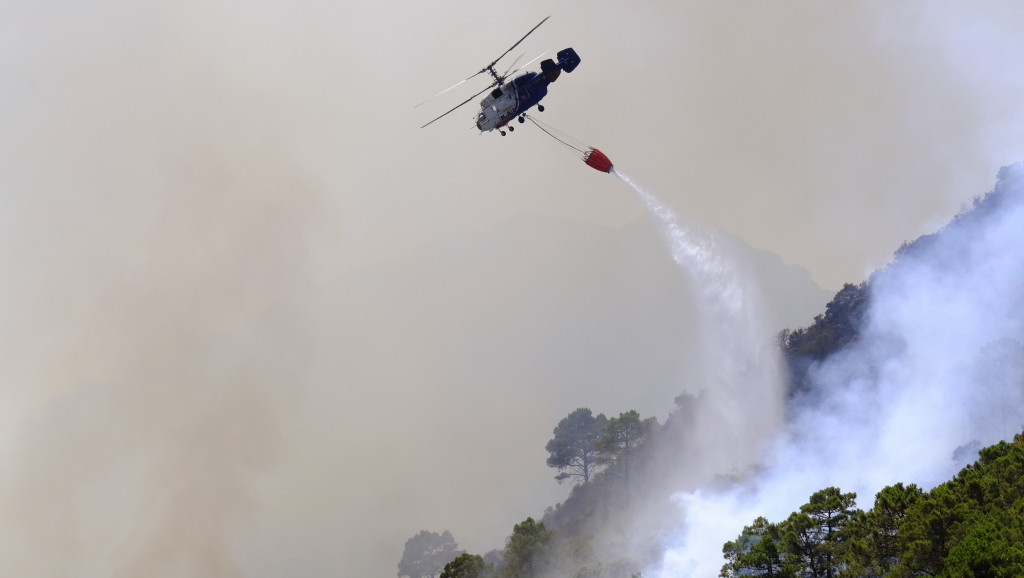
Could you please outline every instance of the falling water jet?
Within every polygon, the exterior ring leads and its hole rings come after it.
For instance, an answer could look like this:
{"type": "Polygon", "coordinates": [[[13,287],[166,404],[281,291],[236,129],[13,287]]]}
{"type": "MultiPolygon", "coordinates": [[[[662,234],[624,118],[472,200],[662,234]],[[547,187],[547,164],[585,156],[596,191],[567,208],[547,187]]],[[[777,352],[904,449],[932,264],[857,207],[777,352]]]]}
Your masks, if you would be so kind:
{"type": "MultiPolygon", "coordinates": [[[[616,175],[636,193],[656,223],[676,264],[689,275],[694,285],[701,325],[699,358],[702,365],[702,378],[696,388],[700,394],[694,416],[679,443],[680,450],[692,454],[687,466],[694,484],[703,485],[719,475],[743,473],[763,460],[763,443],[774,438],[782,428],[784,392],[779,352],[771,341],[771,332],[762,315],[764,308],[753,276],[733,259],[715,231],[682,221],[651,192],[617,169],[608,172],[616,175]]],[[[686,528],[697,533],[683,532],[697,542],[708,538],[699,536],[701,520],[713,515],[714,503],[705,503],[699,492],[677,496],[686,528]]],[[[718,540],[716,532],[710,532],[712,540],[718,540]]],[[[678,567],[690,564],[684,561],[678,567]]]]}
{"type": "Polygon", "coordinates": [[[760,442],[780,430],[782,424],[783,384],[779,354],[771,341],[771,330],[763,319],[764,307],[753,275],[739,267],[719,241],[716,232],[682,221],[650,191],[619,170],[612,171],[637,194],[657,223],[675,262],[689,275],[695,286],[701,324],[700,357],[703,367],[703,378],[698,387],[704,395],[704,405],[697,419],[699,431],[692,432],[698,442],[714,437],[728,442],[721,452],[705,457],[709,475],[730,473],[750,467],[760,458],[760,442]]]}
{"type": "Polygon", "coordinates": [[[734,313],[740,310],[743,304],[742,288],[733,265],[720,257],[715,247],[716,239],[713,231],[701,229],[692,225],[685,225],[652,193],[642,187],[627,175],[613,168],[611,172],[632,188],[658,223],[661,231],[669,245],[674,261],[688,272],[699,285],[702,297],[715,309],[725,313],[734,313]]]}

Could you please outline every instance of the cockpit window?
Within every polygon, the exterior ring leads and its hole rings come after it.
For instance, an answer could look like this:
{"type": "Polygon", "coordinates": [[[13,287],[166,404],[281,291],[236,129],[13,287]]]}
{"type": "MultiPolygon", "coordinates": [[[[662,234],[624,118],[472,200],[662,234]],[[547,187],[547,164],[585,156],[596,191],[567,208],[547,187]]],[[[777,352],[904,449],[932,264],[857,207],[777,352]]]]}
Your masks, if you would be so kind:
{"type": "Polygon", "coordinates": [[[500,87],[499,87],[497,88],[496,88],[492,91],[491,96],[496,99],[501,97],[502,95],[502,91],[500,87]]]}

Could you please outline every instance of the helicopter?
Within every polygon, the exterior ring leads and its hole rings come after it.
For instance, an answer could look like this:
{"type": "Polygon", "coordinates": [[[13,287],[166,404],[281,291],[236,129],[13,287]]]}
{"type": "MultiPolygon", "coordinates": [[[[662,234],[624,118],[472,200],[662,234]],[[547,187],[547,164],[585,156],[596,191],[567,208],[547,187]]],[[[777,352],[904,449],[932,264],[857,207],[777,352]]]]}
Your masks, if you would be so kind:
{"type": "Polygon", "coordinates": [[[580,64],[581,59],[571,47],[557,52],[556,59],[546,59],[541,62],[541,72],[526,72],[517,76],[506,82],[509,75],[517,73],[520,69],[510,72],[515,62],[501,75],[494,69],[498,62],[521,43],[533,32],[551,17],[545,18],[508,49],[492,62],[466,79],[430,98],[419,106],[450,91],[481,74],[489,73],[494,81],[485,88],[456,106],[425,124],[421,128],[428,126],[460,108],[485,92],[491,92],[480,101],[480,110],[476,118],[476,125],[481,133],[498,130],[502,136],[506,135],[505,126],[510,131],[514,131],[514,126],[508,124],[517,117],[520,124],[526,121],[526,112],[536,104],[537,112],[543,112],[545,107],[539,103],[547,94],[548,86],[558,78],[563,70],[569,74],[580,64]]]}

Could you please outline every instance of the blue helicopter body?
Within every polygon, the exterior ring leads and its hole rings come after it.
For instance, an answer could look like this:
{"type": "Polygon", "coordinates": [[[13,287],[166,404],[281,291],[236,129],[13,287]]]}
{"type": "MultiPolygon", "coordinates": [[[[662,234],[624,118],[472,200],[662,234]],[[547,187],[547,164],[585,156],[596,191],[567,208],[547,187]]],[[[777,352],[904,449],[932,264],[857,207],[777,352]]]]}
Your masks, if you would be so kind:
{"type": "MultiPolygon", "coordinates": [[[[486,91],[491,90],[480,102],[480,110],[476,117],[476,126],[482,132],[498,130],[503,137],[507,133],[503,129],[511,120],[518,118],[520,123],[525,122],[525,113],[536,105],[539,112],[545,108],[539,103],[547,94],[549,85],[557,79],[563,70],[569,74],[580,64],[581,59],[571,47],[557,52],[557,60],[547,59],[541,62],[541,72],[526,72],[506,82],[507,73],[499,75],[494,68],[498,61],[518,45],[549,18],[545,18],[498,58],[475,74],[433,97],[439,96],[457,87],[478,75],[488,72],[494,80],[491,85],[422,126],[427,126],[468,103],[486,91]]],[[[513,126],[508,126],[509,131],[513,131],[513,126]]]]}
{"type": "Polygon", "coordinates": [[[549,85],[557,79],[562,71],[571,73],[582,61],[572,48],[567,48],[557,53],[558,61],[548,59],[541,62],[542,72],[527,72],[502,85],[498,86],[481,101],[481,109],[477,116],[477,128],[483,132],[502,128],[517,116],[523,122],[525,113],[531,108],[539,104],[547,94],[549,85]]]}

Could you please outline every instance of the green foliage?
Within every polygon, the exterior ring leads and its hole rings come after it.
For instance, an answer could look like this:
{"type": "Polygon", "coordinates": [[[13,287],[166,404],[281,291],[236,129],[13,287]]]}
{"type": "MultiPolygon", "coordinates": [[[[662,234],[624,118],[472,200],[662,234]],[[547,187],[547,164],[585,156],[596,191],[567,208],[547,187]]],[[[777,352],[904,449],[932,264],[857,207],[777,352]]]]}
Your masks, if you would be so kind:
{"type": "Polygon", "coordinates": [[[1014,532],[990,520],[983,520],[973,526],[965,537],[949,550],[943,571],[944,576],[965,577],[969,576],[980,577],[1007,578],[1024,576],[1024,544],[1020,541],[1019,532],[1014,537],[1014,532]]]}
{"type": "Polygon", "coordinates": [[[519,524],[515,524],[513,533],[509,538],[505,550],[505,566],[500,574],[504,578],[535,578],[549,560],[554,533],[546,529],[543,522],[536,522],[530,517],[519,524]]]}
{"type": "Polygon", "coordinates": [[[856,493],[842,493],[837,487],[830,487],[812,494],[807,504],[801,506],[801,513],[809,518],[811,523],[804,531],[808,537],[807,543],[809,547],[803,554],[811,571],[810,575],[831,578],[838,575],[848,536],[847,525],[857,511],[855,507],[856,493]]]}
{"type": "Polygon", "coordinates": [[[431,578],[441,573],[447,563],[464,552],[457,550],[457,546],[451,533],[446,530],[441,534],[424,530],[407,540],[402,557],[398,565],[398,577],[407,576],[411,578],[431,578]]]}
{"type": "Polygon", "coordinates": [[[850,539],[846,556],[848,575],[861,576],[882,576],[889,572],[898,560],[899,544],[897,540],[902,522],[908,510],[922,495],[922,491],[914,484],[905,487],[901,482],[883,489],[876,495],[873,509],[867,512],[860,512],[854,516],[849,527],[850,531],[850,539]]]}
{"type": "Polygon", "coordinates": [[[837,488],[831,487],[812,494],[808,503],[780,524],[773,524],[763,517],[757,518],[751,526],[745,527],[736,541],[726,543],[722,548],[726,562],[720,574],[723,578],[731,578],[741,576],[800,577],[830,578],[837,577],[845,566],[843,559],[846,549],[849,522],[858,513],[855,509],[855,493],[843,493],[837,488]]]}
{"type": "Polygon", "coordinates": [[[744,529],[737,539],[722,546],[726,562],[720,575],[726,578],[742,576],[886,577],[901,578],[917,576],[1006,578],[1024,576],[1024,433],[1016,435],[1013,443],[1003,442],[981,450],[979,461],[963,469],[954,479],[924,493],[915,485],[892,484],[876,494],[873,508],[866,513],[855,509],[855,495],[833,487],[814,493],[808,502],[779,525],[760,517],[744,529]]]}
{"type": "Polygon", "coordinates": [[[641,419],[636,409],[621,413],[619,417],[609,419],[603,429],[601,437],[593,444],[599,453],[599,463],[606,464],[615,464],[620,466],[620,471],[628,490],[630,467],[630,459],[649,437],[658,425],[656,418],[641,419]]]}
{"type": "Polygon", "coordinates": [[[598,467],[597,460],[598,454],[594,444],[599,438],[608,420],[602,413],[595,417],[589,408],[579,408],[560,421],[553,432],[554,436],[544,448],[550,454],[546,462],[549,467],[557,468],[560,472],[556,479],[560,481],[575,478],[587,483],[598,467]]]}
{"type": "Polygon", "coordinates": [[[1024,444],[1018,442],[1013,443],[1003,442],[981,450],[979,461],[965,468],[952,480],[938,486],[911,505],[902,523],[898,538],[899,548],[899,561],[894,567],[893,576],[910,576],[926,574],[941,576],[1019,576],[1024,574],[1024,483],[1024,444]]]}
{"type": "Polygon", "coordinates": [[[723,548],[723,553],[727,561],[719,575],[723,578],[730,578],[747,575],[766,576],[772,578],[788,578],[796,576],[797,567],[784,557],[781,543],[782,531],[778,524],[773,524],[763,517],[758,517],[751,526],[745,527],[736,541],[726,543],[723,548]]]}
{"type": "MultiPolygon", "coordinates": [[[[543,519],[547,528],[558,531],[552,543],[554,563],[547,568],[551,576],[573,576],[579,572],[610,572],[618,578],[629,576],[629,572],[614,573],[611,569],[623,562],[615,557],[628,553],[621,550],[627,529],[636,525],[636,512],[629,506],[630,491],[656,492],[660,493],[677,490],[679,486],[665,471],[679,472],[686,453],[678,450],[679,431],[665,432],[654,418],[642,419],[636,411],[622,413],[616,418],[611,428],[603,428],[604,433],[626,431],[640,434],[628,438],[616,448],[611,442],[614,434],[608,435],[604,452],[599,457],[604,468],[591,475],[590,482],[575,485],[564,502],[546,510],[543,519]],[[655,452],[655,440],[665,445],[655,452]],[[640,425],[639,432],[630,426],[640,425]]],[[[645,514],[643,523],[649,532],[658,532],[654,528],[661,526],[668,533],[677,522],[673,509],[667,508],[655,515],[645,514]]],[[[642,545],[648,550],[641,553],[631,550],[628,554],[641,557],[646,563],[653,562],[662,545],[651,543],[642,545]]],[[[633,568],[643,568],[643,563],[636,563],[633,568]]]]}
{"type": "Polygon", "coordinates": [[[868,281],[857,285],[846,283],[827,306],[825,313],[815,317],[811,326],[791,331],[785,330],[779,334],[779,341],[789,368],[791,388],[793,392],[809,392],[812,387],[807,377],[808,369],[815,361],[819,361],[850,343],[857,340],[868,308],[870,292],[868,281]]]}
{"type": "Polygon", "coordinates": [[[826,306],[825,314],[816,316],[812,325],[804,329],[798,329],[791,332],[783,332],[782,343],[788,356],[806,356],[815,359],[821,359],[856,339],[865,314],[868,301],[868,292],[867,283],[856,285],[847,283],[843,287],[826,306]]]}
{"type": "Polygon", "coordinates": [[[440,575],[440,578],[482,578],[490,571],[482,556],[464,553],[445,565],[443,571],[440,575]]]}
{"type": "Polygon", "coordinates": [[[595,445],[606,461],[614,461],[617,457],[635,450],[647,437],[651,430],[654,417],[646,420],[641,420],[639,414],[636,410],[631,410],[621,413],[619,417],[609,419],[603,428],[602,435],[596,441],[595,445]]]}

